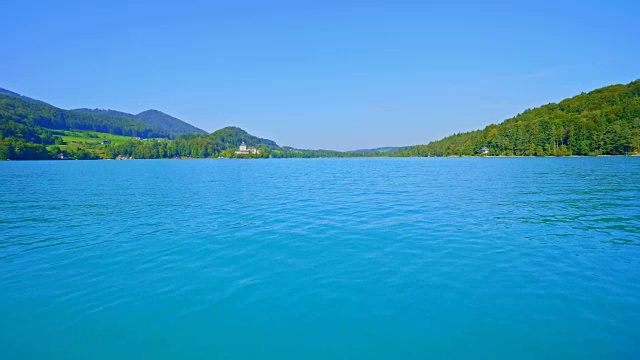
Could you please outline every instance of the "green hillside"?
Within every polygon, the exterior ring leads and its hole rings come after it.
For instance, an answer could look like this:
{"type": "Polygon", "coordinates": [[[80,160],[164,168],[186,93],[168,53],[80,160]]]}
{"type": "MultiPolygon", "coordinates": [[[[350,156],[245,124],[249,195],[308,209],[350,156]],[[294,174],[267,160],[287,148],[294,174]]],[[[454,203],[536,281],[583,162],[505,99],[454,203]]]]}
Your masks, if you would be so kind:
{"type": "Polygon", "coordinates": [[[30,102],[32,102],[46,105],[50,105],[46,103],[45,102],[27,97],[11,91],[6,89],[0,88],[0,95],[4,95],[7,96],[21,99],[30,102]]]}
{"type": "Polygon", "coordinates": [[[183,121],[157,110],[148,110],[135,115],[135,119],[155,129],[159,129],[168,133],[174,136],[193,133],[198,134],[206,134],[207,132],[183,121]]]}
{"type": "Polygon", "coordinates": [[[47,146],[48,152],[55,158],[62,154],[62,158],[73,158],[90,159],[107,158],[105,151],[111,145],[125,143],[131,141],[143,142],[131,137],[90,131],[68,130],[53,130],[52,135],[59,137],[54,145],[47,146]]]}
{"type": "Polygon", "coordinates": [[[180,120],[155,110],[145,112],[137,115],[111,110],[88,109],[64,110],[41,101],[33,99],[5,89],[0,88],[0,159],[14,159],[19,160],[56,158],[62,154],[69,157],[83,159],[104,157],[104,144],[98,144],[97,139],[108,140],[113,144],[121,143],[133,138],[168,138],[187,133],[207,133],[180,120]]]}
{"type": "Polygon", "coordinates": [[[392,155],[395,156],[468,156],[480,154],[483,147],[488,147],[488,155],[515,156],[620,155],[640,152],[640,79],[625,85],[615,85],[602,88],[564,100],[559,103],[552,103],[526,111],[497,125],[493,124],[483,129],[454,135],[423,145],[416,146],[392,155]]]}
{"type": "Polygon", "coordinates": [[[73,110],[72,111],[81,113],[123,118],[131,119],[144,124],[149,127],[166,133],[174,137],[180,135],[195,133],[196,134],[206,134],[207,132],[183,121],[157,110],[148,110],[136,115],[113,110],[91,109],[82,108],[73,110]]]}
{"type": "Polygon", "coordinates": [[[133,119],[103,115],[92,114],[60,109],[44,103],[27,100],[22,98],[4,95],[0,94],[0,121],[4,123],[11,122],[24,125],[33,128],[39,127],[48,129],[69,130],[83,130],[94,131],[126,136],[153,137],[169,137],[167,133],[156,130],[133,119]]]}

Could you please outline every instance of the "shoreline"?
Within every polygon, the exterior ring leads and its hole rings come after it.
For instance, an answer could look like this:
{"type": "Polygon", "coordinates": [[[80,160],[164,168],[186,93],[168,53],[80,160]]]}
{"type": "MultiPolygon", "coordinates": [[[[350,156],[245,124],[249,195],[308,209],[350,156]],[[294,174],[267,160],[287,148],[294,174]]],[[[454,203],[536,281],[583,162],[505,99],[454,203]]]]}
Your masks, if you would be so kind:
{"type": "Polygon", "coordinates": [[[19,162],[28,161],[60,161],[64,162],[69,161],[136,161],[144,160],[165,161],[176,160],[174,161],[209,160],[274,160],[297,159],[406,159],[410,158],[414,159],[419,158],[442,159],[480,159],[484,158],[497,159],[520,158],[571,158],[624,157],[640,157],[640,154],[629,154],[627,155],[579,155],[557,156],[521,156],[523,155],[506,156],[502,155],[498,156],[470,156],[466,155],[460,156],[356,156],[334,157],[297,157],[275,158],[216,158],[212,157],[208,158],[169,158],[147,159],[143,158],[137,159],[133,158],[124,160],[120,159],[45,159],[33,160],[35,159],[22,160],[8,159],[0,160],[0,162],[15,161],[19,162]]]}

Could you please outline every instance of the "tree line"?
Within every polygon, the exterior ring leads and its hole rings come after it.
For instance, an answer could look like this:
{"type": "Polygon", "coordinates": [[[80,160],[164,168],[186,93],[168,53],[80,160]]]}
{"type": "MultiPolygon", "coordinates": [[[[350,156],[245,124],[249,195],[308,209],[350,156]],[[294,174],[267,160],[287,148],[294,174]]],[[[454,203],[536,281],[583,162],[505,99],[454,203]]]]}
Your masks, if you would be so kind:
{"type": "Polygon", "coordinates": [[[364,154],[343,152],[327,150],[304,150],[278,146],[274,141],[256,137],[237,127],[228,127],[206,135],[196,134],[182,135],[173,140],[159,140],[133,141],[108,146],[105,151],[105,156],[109,158],[115,158],[122,156],[140,159],[157,159],[181,157],[202,158],[214,158],[218,157],[231,158],[304,158],[374,156],[380,155],[376,152],[364,154]],[[236,154],[235,152],[243,142],[248,146],[255,147],[260,151],[256,154],[236,154]]]}

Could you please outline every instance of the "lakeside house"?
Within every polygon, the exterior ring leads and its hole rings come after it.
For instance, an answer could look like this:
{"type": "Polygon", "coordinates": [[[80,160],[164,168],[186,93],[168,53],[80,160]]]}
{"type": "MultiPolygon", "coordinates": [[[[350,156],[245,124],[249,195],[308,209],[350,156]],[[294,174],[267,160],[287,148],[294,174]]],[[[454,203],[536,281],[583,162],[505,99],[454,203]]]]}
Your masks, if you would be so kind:
{"type": "Polygon", "coordinates": [[[485,146],[486,147],[482,147],[479,151],[480,154],[488,154],[489,150],[489,148],[485,146]]]}
{"type": "Polygon", "coordinates": [[[245,154],[243,155],[252,154],[259,154],[260,152],[260,150],[254,147],[247,147],[244,141],[243,141],[240,146],[238,150],[235,151],[235,154],[245,154]]]}

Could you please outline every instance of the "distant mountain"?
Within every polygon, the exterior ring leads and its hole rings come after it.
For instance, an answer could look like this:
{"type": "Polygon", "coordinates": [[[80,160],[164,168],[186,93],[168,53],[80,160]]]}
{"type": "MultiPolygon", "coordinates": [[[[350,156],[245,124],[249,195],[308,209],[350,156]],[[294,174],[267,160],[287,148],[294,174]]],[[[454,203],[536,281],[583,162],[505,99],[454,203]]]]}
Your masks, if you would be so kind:
{"type": "Polygon", "coordinates": [[[171,137],[168,133],[151,127],[133,118],[117,117],[61,109],[43,102],[20,96],[0,94],[0,128],[4,129],[1,138],[13,137],[21,132],[7,129],[22,129],[26,127],[39,132],[38,128],[58,130],[87,130],[126,136],[153,137],[171,137]]]}
{"type": "Polygon", "coordinates": [[[625,85],[612,85],[581,94],[561,101],[526,110],[522,113],[499,124],[492,124],[483,129],[449,136],[425,145],[420,145],[392,154],[392,156],[466,156],[479,155],[512,156],[620,155],[640,152],[640,79],[625,85]]]}
{"type": "Polygon", "coordinates": [[[28,97],[6,89],[0,88],[0,122],[10,121],[20,123],[24,126],[37,126],[57,130],[90,130],[121,135],[147,137],[174,137],[186,134],[206,134],[205,131],[169,115],[156,110],[148,110],[136,115],[114,110],[104,109],[90,109],[86,108],[71,110],[64,110],[53,106],[45,102],[28,97]]]}
{"type": "Polygon", "coordinates": [[[97,115],[103,115],[113,117],[134,119],[154,129],[165,132],[173,136],[196,133],[197,134],[207,134],[207,132],[183,121],[157,110],[148,110],[136,115],[118,111],[106,109],[89,109],[84,108],[72,110],[72,111],[97,115]]]}
{"type": "Polygon", "coordinates": [[[157,110],[147,110],[134,116],[135,118],[145,124],[153,128],[165,131],[173,135],[179,135],[193,133],[207,134],[207,132],[183,121],[157,110]]]}
{"type": "Polygon", "coordinates": [[[362,154],[388,154],[403,150],[410,148],[410,146],[406,146],[404,147],[383,147],[368,149],[362,149],[347,151],[347,153],[362,154]]]}

